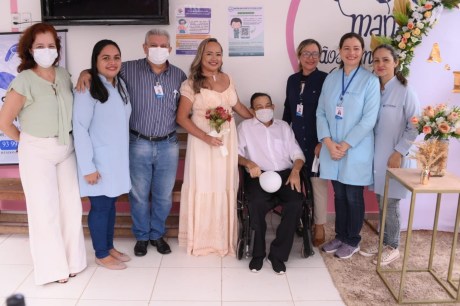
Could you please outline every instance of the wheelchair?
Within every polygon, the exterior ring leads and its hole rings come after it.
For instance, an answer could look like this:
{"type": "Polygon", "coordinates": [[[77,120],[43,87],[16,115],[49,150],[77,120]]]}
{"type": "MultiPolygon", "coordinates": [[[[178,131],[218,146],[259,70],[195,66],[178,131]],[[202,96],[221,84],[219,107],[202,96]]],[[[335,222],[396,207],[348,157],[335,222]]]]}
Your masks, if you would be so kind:
{"type": "MultiPolygon", "coordinates": [[[[254,230],[251,229],[250,225],[249,204],[245,195],[244,178],[246,169],[239,165],[239,174],[240,178],[237,199],[238,236],[236,253],[238,260],[251,257],[253,248],[254,238],[254,230]]],[[[300,173],[303,195],[302,211],[296,231],[297,235],[303,238],[301,253],[302,258],[307,258],[314,255],[312,240],[313,212],[314,207],[312,186],[307,174],[307,170],[304,166],[300,173]]],[[[281,213],[279,206],[273,209],[273,213],[280,215],[281,213]]],[[[280,200],[275,198],[275,202],[280,200]]]]}

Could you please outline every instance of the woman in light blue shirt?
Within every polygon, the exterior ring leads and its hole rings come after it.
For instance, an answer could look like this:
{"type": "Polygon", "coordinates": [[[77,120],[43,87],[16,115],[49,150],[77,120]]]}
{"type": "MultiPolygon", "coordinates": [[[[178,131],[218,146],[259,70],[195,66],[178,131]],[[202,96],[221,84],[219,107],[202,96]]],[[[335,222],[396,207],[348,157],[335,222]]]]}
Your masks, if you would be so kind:
{"type": "Polygon", "coordinates": [[[74,92],[75,99],[73,113],[73,130],[75,142],[81,196],[89,196],[91,207],[88,217],[88,223],[96,256],[96,263],[109,269],[122,269],[126,268],[125,262],[130,260],[129,256],[118,251],[114,248],[113,243],[115,216],[115,203],[119,195],[129,192],[131,185],[129,171],[129,119],[131,112],[131,107],[125,84],[118,75],[121,67],[121,53],[117,44],[109,40],[101,40],[94,46],[92,55],[90,72],[92,79],[90,90],[85,92],[74,92]]]}
{"type": "Polygon", "coordinates": [[[373,183],[372,166],[374,151],[374,138],[373,129],[377,118],[380,102],[379,79],[360,65],[364,48],[364,42],[361,36],[355,33],[346,33],[340,40],[340,55],[342,62],[340,68],[328,75],[323,86],[316,114],[318,139],[323,143],[320,154],[321,178],[331,180],[335,194],[335,202],[336,220],[335,225],[336,237],[321,247],[326,253],[333,253],[341,259],[349,258],[355,253],[359,251],[360,233],[364,218],[364,204],[363,191],[364,187],[373,183]]]}
{"type": "MultiPolygon", "coordinates": [[[[420,107],[418,99],[411,87],[407,85],[407,81],[400,72],[398,55],[390,45],[380,45],[373,52],[373,59],[374,73],[379,77],[381,86],[381,102],[379,114],[376,125],[374,129],[375,141],[374,170],[374,183],[372,188],[376,194],[381,213],[386,173],[387,168],[410,168],[416,165],[407,155],[418,134],[416,127],[410,121],[411,117],[419,115],[420,107]]],[[[407,196],[408,190],[396,181],[390,180],[388,199],[388,207],[385,225],[384,246],[381,265],[386,265],[399,258],[400,218],[399,201],[407,196]]],[[[362,256],[375,256],[378,251],[378,245],[374,245],[359,251],[362,256]]]]}

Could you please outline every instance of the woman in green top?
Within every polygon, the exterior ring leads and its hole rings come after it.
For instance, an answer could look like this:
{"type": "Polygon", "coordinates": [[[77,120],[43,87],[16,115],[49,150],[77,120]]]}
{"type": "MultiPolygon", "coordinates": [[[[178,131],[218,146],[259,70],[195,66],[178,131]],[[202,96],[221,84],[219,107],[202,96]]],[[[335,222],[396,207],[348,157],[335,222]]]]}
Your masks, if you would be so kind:
{"type": "Polygon", "coordinates": [[[56,281],[63,284],[87,266],[83,234],[81,223],[82,209],[77,176],[76,163],[71,126],[73,97],[70,76],[66,70],[58,66],[61,47],[59,38],[54,28],[48,24],[38,23],[25,30],[19,41],[18,52],[21,62],[17,69],[19,73],[8,89],[3,107],[0,112],[0,128],[8,137],[19,142],[18,151],[20,176],[26,199],[28,218],[30,247],[34,264],[35,284],[40,285],[56,281]],[[12,122],[19,116],[20,131],[12,122]]]}

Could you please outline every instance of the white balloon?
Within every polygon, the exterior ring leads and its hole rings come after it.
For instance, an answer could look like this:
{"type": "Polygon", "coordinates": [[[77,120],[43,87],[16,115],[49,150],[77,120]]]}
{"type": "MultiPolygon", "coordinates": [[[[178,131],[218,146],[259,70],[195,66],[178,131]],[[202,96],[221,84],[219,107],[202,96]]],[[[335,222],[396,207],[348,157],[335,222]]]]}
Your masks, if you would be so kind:
{"type": "Polygon", "coordinates": [[[277,172],[273,171],[267,171],[263,173],[262,173],[259,178],[259,182],[263,190],[269,193],[273,193],[279,190],[281,186],[282,182],[282,180],[280,176],[277,172]]]}

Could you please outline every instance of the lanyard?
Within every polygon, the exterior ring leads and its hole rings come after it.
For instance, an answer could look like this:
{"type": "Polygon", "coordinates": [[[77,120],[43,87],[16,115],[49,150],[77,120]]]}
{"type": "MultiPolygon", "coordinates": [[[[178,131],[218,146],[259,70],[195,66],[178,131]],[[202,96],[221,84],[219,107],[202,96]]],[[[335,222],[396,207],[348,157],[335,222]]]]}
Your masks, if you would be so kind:
{"type": "Polygon", "coordinates": [[[304,91],[305,85],[305,81],[301,81],[300,86],[299,101],[299,103],[303,104],[301,103],[303,103],[303,99],[302,95],[304,91]]]}
{"type": "Polygon", "coordinates": [[[341,106],[343,102],[343,98],[346,92],[353,80],[360,68],[360,66],[359,65],[355,72],[352,76],[346,87],[345,88],[344,79],[344,70],[343,68],[342,79],[342,91],[340,97],[340,104],[341,106]]]}

